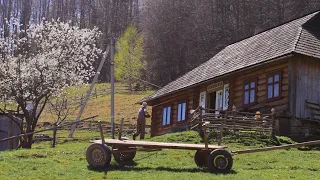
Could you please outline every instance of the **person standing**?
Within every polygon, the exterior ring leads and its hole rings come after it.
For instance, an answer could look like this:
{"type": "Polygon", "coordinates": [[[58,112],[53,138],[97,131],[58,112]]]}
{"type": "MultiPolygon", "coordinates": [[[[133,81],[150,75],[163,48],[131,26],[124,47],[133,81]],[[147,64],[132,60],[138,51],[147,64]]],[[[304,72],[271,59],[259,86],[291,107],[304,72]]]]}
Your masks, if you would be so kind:
{"type": "Polygon", "coordinates": [[[150,116],[147,111],[147,103],[145,102],[143,102],[140,109],[139,109],[137,121],[137,129],[135,133],[133,135],[133,140],[135,140],[137,136],[141,135],[140,136],[140,140],[143,139],[144,139],[145,132],[146,118],[150,117],[150,116]]]}

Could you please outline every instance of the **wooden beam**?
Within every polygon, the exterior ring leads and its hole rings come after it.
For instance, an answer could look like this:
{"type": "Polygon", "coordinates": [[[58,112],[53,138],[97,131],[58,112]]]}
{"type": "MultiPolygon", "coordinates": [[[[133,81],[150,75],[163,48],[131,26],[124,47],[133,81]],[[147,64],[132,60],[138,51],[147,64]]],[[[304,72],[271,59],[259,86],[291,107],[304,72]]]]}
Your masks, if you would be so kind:
{"type": "Polygon", "coordinates": [[[72,123],[61,124],[60,126],[56,126],[51,128],[49,128],[42,130],[31,132],[14,136],[0,140],[0,142],[8,141],[9,140],[20,137],[27,136],[37,133],[43,132],[55,129],[56,128],[58,128],[64,126],[78,123],[82,121],[83,121],[97,117],[98,116],[91,116],[93,117],[89,117],[78,121],[70,122],[72,123]]]}
{"type": "Polygon", "coordinates": [[[262,148],[249,149],[236,151],[233,151],[230,153],[235,154],[243,154],[248,153],[261,152],[274,150],[283,149],[295,148],[303,146],[317,145],[320,144],[320,140],[315,140],[317,141],[312,141],[300,143],[292,144],[287,145],[277,146],[262,148]]]}

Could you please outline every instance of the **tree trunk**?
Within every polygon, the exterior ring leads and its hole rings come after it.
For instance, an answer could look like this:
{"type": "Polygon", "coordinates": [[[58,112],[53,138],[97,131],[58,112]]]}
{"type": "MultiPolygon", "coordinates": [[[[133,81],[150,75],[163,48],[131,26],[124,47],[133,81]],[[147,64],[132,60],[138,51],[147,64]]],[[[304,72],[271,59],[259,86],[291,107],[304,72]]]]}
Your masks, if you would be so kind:
{"type": "Polygon", "coordinates": [[[33,135],[28,135],[30,136],[25,136],[22,141],[22,147],[21,145],[22,148],[31,149],[33,142],[33,135]]]}
{"type": "MultiPolygon", "coordinates": [[[[56,140],[57,128],[54,129],[53,132],[53,138],[51,147],[54,148],[56,144],[56,140]]],[[[56,127],[57,127],[57,124],[55,124],[55,128],[56,127]]]]}

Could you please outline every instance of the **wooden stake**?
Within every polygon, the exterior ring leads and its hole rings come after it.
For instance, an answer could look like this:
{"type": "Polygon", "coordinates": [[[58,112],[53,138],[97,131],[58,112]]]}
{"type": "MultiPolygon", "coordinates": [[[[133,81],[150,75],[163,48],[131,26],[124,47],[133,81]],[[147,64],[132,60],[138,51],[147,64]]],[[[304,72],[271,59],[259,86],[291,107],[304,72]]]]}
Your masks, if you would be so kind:
{"type": "Polygon", "coordinates": [[[118,139],[121,140],[122,131],[123,127],[124,118],[121,118],[121,122],[118,134],[118,139]]]}
{"type": "Polygon", "coordinates": [[[103,133],[102,124],[100,120],[99,122],[100,136],[101,136],[102,144],[105,144],[105,139],[103,133]]]}

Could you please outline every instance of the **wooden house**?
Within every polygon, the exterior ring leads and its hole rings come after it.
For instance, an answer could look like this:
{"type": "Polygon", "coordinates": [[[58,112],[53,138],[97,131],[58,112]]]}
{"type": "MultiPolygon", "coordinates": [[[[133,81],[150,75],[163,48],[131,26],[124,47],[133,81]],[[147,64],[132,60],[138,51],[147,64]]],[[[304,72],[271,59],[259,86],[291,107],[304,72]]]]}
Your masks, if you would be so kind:
{"type": "Polygon", "coordinates": [[[246,111],[270,113],[270,108],[275,108],[277,116],[277,131],[279,135],[296,136],[314,135],[320,132],[320,110],[319,106],[320,98],[320,13],[317,12],[268,30],[230,45],[206,62],[142,100],[147,102],[152,108],[151,135],[156,136],[171,132],[187,129],[190,118],[189,110],[196,108],[200,105],[211,109],[228,110],[235,108],[239,111],[246,111]]]}
{"type": "MultiPolygon", "coordinates": [[[[7,113],[0,113],[0,140],[13,136],[21,134],[20,133],[20,125],[16,123],[20,123],[21,122],[16,119],[14,120],[17,122],[14,122],[9,118],[7,113]]],[[[8,141],[0,142],[0,151],[2,151],[10,149],[14,149],[18,147],[19,140],[18,138],[16,139],[10,140],[8,141]]],[[[14,114],[14,116],[16,116],[20,118],[22,118],[24,117],[20,114],[14,114]]]]}

